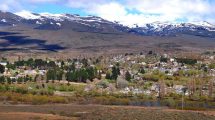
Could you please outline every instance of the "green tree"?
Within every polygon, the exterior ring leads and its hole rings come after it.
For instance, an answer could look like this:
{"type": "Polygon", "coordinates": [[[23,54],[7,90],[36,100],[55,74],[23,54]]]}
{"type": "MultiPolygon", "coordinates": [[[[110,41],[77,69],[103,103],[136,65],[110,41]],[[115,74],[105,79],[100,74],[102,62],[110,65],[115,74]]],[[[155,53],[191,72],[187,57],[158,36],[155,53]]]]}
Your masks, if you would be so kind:
{"type": "Polygon", "coordinates": [[[131,75],[128,70],[125,74],[125,78],[127,81],[131,81],[131,75]]]}
{"type": "Polygon", "coordinates": [[[167,63],[168,61],[168,59],[164,57],[161,57],[160,60],[160,62],[163,62],[167,63]]]}
{"type": "Polygon", "coordinates": [[[31,59],[27,59],[29,60],[26,62],[28,66],[34,67],[32,66],[34,66],[34,62],[33,58],[29,58],[31,59]]]}
{"type": "Polygon", "coordinates": [[[23,78],[21,77],[20,76],[17,80],[17,83],[20,84],[23,82],[23,78]]]}
{"type": "Polygon", "coordinates": [[[7,83],[10,84],[11,84],[12,81],[10,77],[7,77],[7,83]]]}
{"type": "Polygon", "coordinates": [[[138,71],[142,74],[145,74],[146,73],[144,69],[145,68],[142,68],[138,71]]]}
{"type": "Polygon", "coordinates": [[[15,70],[16,69],[16,65],[14,64],[12,64],[8,62],[9,63],[5,66],[9,69],[11,69],[15,70]]]}
{"type": "Polygon", "coordinates": [[[31,81],[32,78],[28,75],[24,77],[24,81],[25,83],[29,81],[31,81]]]}
{"type": "Polygon", "coordinates": [[[86,81],[89,77],[89,76],[85,69],[82,69],[78,71],[79,82],[86,82],[86,81]]]}
{"type": "Polygon", "coordinates": [[[76,67],[75,68],[75,63],[73,61],[72,65],[69,65],[68,67],[68,71],[75,71],[76,67]]]}
{"type": "Polygon", "coordinates": [[[35,67],[40,67],[38,68],[43,67],[47,64],[45,60],[44,62],[42,59],[35,59],[35,67]]]}
{"type": "Polygon", "coordinates": [[[4,76],[0,76],[0,83],[3,84],[5,83],[5,77],[4,76]]]}
{"type": "Polygon", "coordinates": [[[87,75],[88,73],[88,77],[91,81],[92,80],[96,77],[96,71],[97,73],[96,69],[92,68],[94,67],[90,67],[86,69],[87,75]]]}
{"type": "Polygon", "coordinates": [[[106,73],[106,79],[110,79],[109,80],[111,79],[111,74],[110,73],[106,73]]]}
{"type": "Polygon", "coordinates": [[[0,64],[0,73],[4,73],[5,69],[5,67],[4,66],[0,64]]]}
{"type": "Polygon", "coordinates": [[[56,70],[54,69],[49,69],[46,74],[47,80],[56,80],[57,79],[56,70]]]}
{"type": "Polygon", "coordinates": [[[116,80],[118,76],[120,73],[119,68],[118,68],[114,66],[113,68],[112,66],[112,74],[111,78],[115,80],[116,80]]]}
{"type": "Polygon", "coordinates": [[[90,64],[88,64],[88,60],[84,58],[85,59],[81,59],[83,60],[81,61],[84,67],[86,67],[90,64]]]}
{"type": "Polygon", "coordinates": [[[59,79],[59,81],[62,80],[63,74],[64,74],[63,70],[58,70],[56,76],[58,81],[59,79]]]}

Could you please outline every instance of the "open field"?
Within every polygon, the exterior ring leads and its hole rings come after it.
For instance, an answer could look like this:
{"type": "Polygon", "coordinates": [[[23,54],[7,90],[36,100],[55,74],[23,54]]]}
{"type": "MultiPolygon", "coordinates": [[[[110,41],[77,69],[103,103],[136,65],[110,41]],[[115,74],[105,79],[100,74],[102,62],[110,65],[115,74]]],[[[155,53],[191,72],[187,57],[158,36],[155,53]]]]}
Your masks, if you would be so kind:
{"type": "Polygon", "coordinates": [[[136,120],[204,120],[214,120],[215,118],[215,111],[183,111],[164,108],[137,107],[127,106],[128,107],[122,106],[112,106],[90,105],[80,105],[68,104],[66,105],[60,104],[34,105],[7,105],[1,104],[0,107],[0,119],[9,120],[18,120],[16,119],[21,118],[24,120],[42,120],[46,119],[57,120],[74,120],[78,119],[85,120],[136,120]]]}

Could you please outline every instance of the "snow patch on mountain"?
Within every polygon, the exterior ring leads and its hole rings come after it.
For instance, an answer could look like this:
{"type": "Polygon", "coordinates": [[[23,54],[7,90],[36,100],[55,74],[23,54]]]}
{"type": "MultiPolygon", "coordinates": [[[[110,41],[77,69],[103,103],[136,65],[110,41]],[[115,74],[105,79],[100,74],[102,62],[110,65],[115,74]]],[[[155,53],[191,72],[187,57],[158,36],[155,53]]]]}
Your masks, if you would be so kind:
{"type": "Polygon", "coordinates": [[[6,19],[3,19],[0,21],[6,23],[7,22],[6,19]]]}
{"type": "Polygon", "coordinates": [[[191,22],[194,24],[200,26],[211,27],[215,27],[215,25],[213,25],[210,23],[205,21],[202,21],[198,22],[191,22]]]}
{"type": "Polygon", "coordinates": [[[42,23],[38,21],[36,21],[36,25],[37,24],[41,25],[42,23]]]}
{"type": "Polygon", "coordinates": [[[41,19],[41,16],[40,15],[36,15],[28,11],[23,10],[23,11],[15,13],[17,15],[25,19],[29,19],[27,20],[32,19],[32,20],[35,19],[41,19]]]}
{"type": "Polygon", "coordinates": [[[64,19],[62,18],[66,17],[62,14],[58,14],[44,13],[40,13],[40,16],[43,17],[54,20],[55,21],[64,21],[64,19]]]}
{"type": "Polygon", "coordinates": [[[61,23],[56,23],[56,25],[61,26],[61,23]]]}

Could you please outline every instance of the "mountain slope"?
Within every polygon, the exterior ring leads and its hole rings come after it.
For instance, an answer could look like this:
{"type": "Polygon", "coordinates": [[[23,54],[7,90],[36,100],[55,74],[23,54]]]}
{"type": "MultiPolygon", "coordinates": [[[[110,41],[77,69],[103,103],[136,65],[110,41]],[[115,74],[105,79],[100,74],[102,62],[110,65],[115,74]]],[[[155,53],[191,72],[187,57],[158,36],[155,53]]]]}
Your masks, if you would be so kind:
{"type": "Polygon", "coordinates": [[[199,51],[210,49],[213,49],[215,46],[215,26],[211,24],[206,22],[184,23],[179,23],[175,24],[171,23],[162,23],[158,22],[146,24],[145,26],[137,26],[132,28],[94,16],[89,16],[83,17],[78,15],[64,14],[50,14],[46,13],[38,14],[26,12],[23,12],[14,14],[7,12],[0,12],[0,51],[26,51],[30,52],[45,51],[59,51],[66,52],[70,51],[99,52],[124,52],[148,50],[169,51],[188,51],[192,50],[199,51]]]}

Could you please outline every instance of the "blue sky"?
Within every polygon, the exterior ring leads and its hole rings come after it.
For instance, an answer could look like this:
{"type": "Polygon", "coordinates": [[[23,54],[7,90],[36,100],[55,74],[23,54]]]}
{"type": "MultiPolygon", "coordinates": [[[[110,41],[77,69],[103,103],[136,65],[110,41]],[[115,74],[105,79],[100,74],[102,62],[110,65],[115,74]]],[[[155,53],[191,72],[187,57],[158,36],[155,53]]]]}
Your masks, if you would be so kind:
{"type": "Polygon", "coordinates": [[[90,15],[94,15],[99,16],[111,21],[118,21],[126,25],[138,24],[139,25],[147,23],[156,22],[158,21],[163,22],[191,22],[206,21],[215,24],[215,0],[0,0],[1,4],[0,5],[1,10],[14,12],[27,11],[38,13],[42,13],[46,12],[51,13],[65,13],[78,14],[83,16],[90,15]]]}

